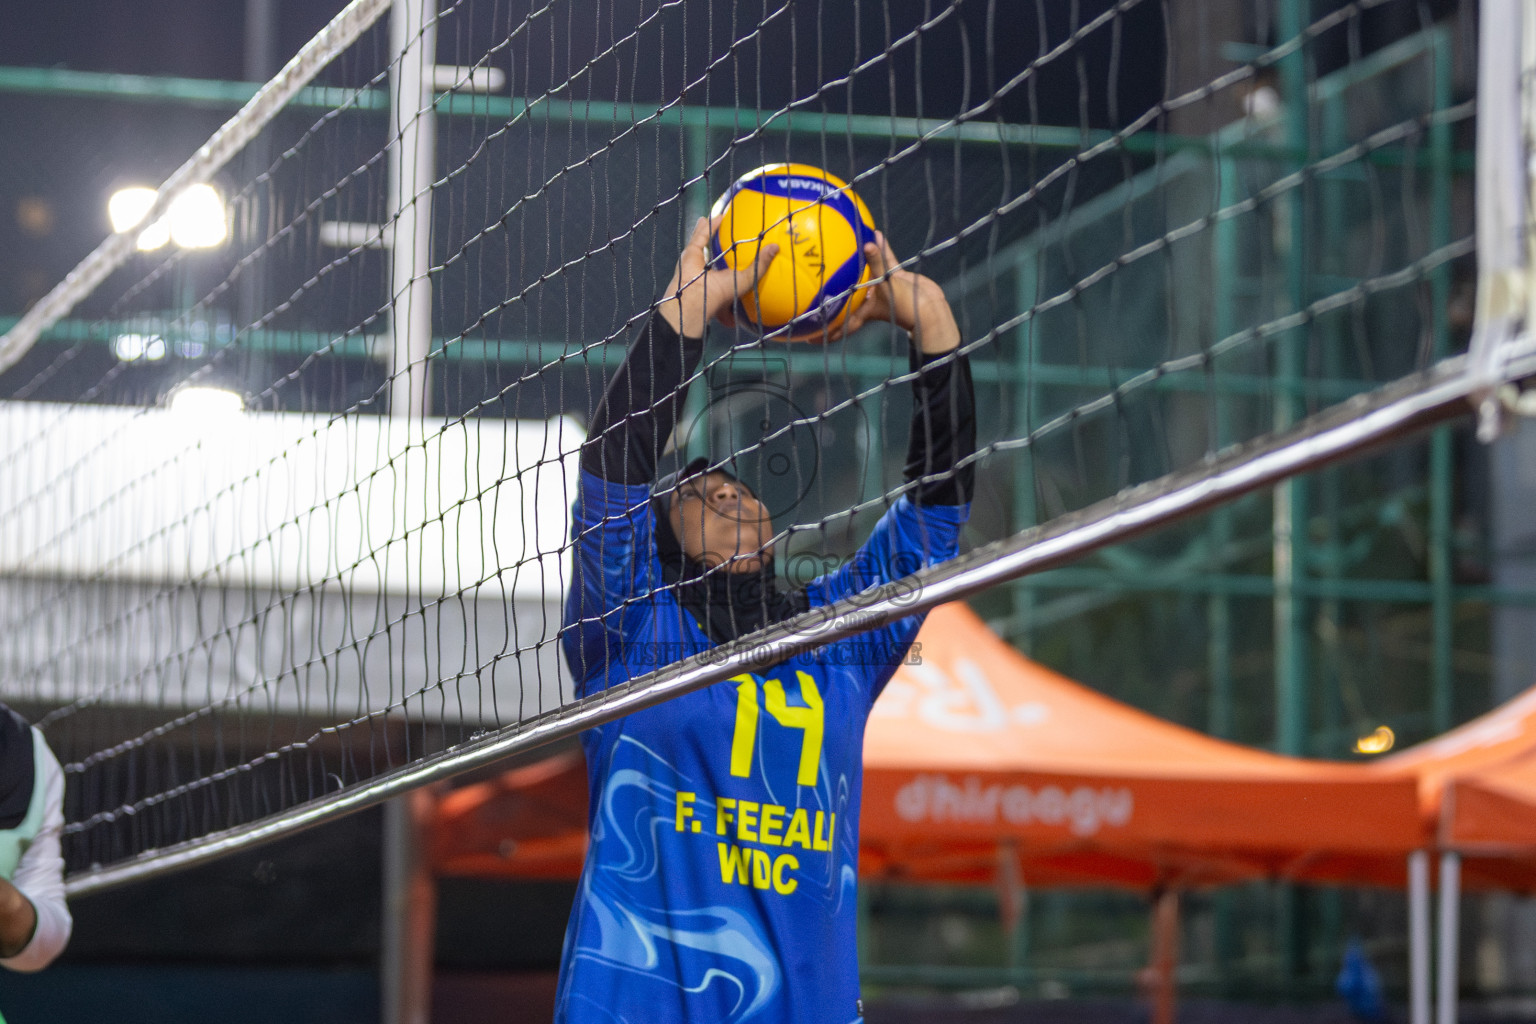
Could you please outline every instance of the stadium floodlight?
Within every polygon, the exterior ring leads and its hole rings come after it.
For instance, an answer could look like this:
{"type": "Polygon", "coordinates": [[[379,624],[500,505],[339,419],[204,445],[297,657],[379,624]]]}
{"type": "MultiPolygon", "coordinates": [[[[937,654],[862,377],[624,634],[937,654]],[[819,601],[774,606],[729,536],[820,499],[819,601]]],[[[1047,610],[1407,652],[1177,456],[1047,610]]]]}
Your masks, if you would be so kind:
{"type": "Polygon", "coordinates": [[[170,224],[171,240],[184,249],[214,248],[222,244],[228,237],[228,222],[223,200],[212,186],[200,183],[191,186],[171,203],[167,218],[170,224]]]}
{"type": "Polygon", "coordinates": [[[167,345],[163,337],[155,334],[125,333],[114,336],[112,344],[114,355],[123,362],[147,361],[157,361],[163,359],[168,353],[167,345]]]}
{"type": "Polygon", "coordinates": [[[240,395],[227,389],[201,386],[186,386],[175,389],[170,395],[166,406],[177,414],[187,414],[209,419],[224,417],[244,411],[244,401],[240,395]]]}
{"type": "MultiPolygon", "coordinates": [[[[114,191],[108,202],[108,215],[113,231],[120,234],[130,231],[142,222],[155,201],[157,190],[144,186],[134,186],[114,191]]],[[[146,228],[138,235],[137,248],[142,251],[151,251],[163,247],[171,238],[170,227],[161,221],[146,228]]]]}
{"type": "MultiPolygon", "coordinates": [[[[228,238],[228,222],[223,200],[212,186],[201,183],[190,186],[173,201],[164,217],[142,230],[136,244],[140,251],[153,251],[171,242],[184,249],[204,249],[220,246],[228,238]]],[[[113,193],[108,202],[108,215],[114,232],[123,233],[138,227],[152,207],[157,195],[156,190],[145,186],[132,186],[113,193]]]]}

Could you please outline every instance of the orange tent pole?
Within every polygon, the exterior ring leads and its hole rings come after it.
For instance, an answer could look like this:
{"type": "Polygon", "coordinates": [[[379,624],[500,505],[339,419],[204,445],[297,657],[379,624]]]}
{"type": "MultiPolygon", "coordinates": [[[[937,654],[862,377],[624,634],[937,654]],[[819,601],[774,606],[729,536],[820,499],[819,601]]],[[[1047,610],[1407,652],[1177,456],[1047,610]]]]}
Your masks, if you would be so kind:
{"type": "Polygon", "coordinates": [[[1028,892],[1020,869],[1017,845],[1011,841],[1004,841],[998,845],[997,893],[999,906],[1000,922],[1007,944],[1009,968],[1022,967],[1024,938],[1020,931],[1027,908],[1028,892]]]}
{"type": "Polygon", "coordinates": [[[1176,998],[1176,972],[1179,956],[1179,895],[1177,889],[1160,889],[1154,897],[1152,913],[1152,946],[1149,964],[1142,973],[1142,984],[1151,1007],[1151,1024],[1175,1024],[1176,998]]]}

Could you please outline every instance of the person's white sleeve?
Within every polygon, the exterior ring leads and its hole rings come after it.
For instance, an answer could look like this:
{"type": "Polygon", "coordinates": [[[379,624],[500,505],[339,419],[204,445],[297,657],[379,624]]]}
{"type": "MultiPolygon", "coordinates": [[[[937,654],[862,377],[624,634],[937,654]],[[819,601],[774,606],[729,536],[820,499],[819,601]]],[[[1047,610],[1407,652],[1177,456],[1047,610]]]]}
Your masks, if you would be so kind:
{"type": "MultiPolygon", "coordinates": [[[[64,781],[63,771],[54,755],[44,746],[44,780],[46,808],[42,828],[23,854],[11,882],[35,907],[37,924],[31,940],[15,957],[0,959],[0,966],[16,971],[33,972],[47,967],[66,948],[72,929],[72,919],[65,900],[64,865],[61,849],[64,781]]],[[[34,731],[35,742],[43,744],[42,736],[34,731]]]]}

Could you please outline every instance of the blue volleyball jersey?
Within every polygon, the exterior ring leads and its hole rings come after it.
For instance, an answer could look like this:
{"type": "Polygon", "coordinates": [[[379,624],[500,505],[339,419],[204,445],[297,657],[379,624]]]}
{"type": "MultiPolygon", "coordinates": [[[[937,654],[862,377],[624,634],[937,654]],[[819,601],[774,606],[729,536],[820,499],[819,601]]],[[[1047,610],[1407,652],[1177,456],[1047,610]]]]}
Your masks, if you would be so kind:
{"type": "MultiPolygon", "coordinates": [[[[861,1019],[856,948],[856,884],[864,727],[872,704],[912,645],[922,618],[914,616],[626,716],[583,734],[590,784],[590,845],[565,939],[555,1020],[567,1024],[667,1024],[671,1022],[843,1024],[861,1019]]],[[[661,584],[647,487],[609,483],[583,470],[574,511],[575,578],[566,609],[565,651],[584,697],[714,645],[661,584]]],[[[811,607],[819,607],[953,556],[968,506],[919,507],[902,497],[883,516],[856,558],[808,587],[811,607]]]]}

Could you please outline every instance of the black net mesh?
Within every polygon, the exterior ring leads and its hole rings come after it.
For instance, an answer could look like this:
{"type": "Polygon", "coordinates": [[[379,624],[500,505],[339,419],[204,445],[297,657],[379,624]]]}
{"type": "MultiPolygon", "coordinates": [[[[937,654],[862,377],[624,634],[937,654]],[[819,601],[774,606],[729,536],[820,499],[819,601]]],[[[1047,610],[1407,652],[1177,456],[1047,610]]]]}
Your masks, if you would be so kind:
{"type": "MultiPolygon", "coordinates": [[[[491,732],[563,712],[578,696],[559,649],[578,449],[605,386],[669,277],[693,222],[738,175],[766,163],[805,162],[850,181],[906,266],[944,286],[976,379],[979,444],[967,548],[1074,511],[1431,364],[1464,345],[1471,101],[1456,81],[1456,39],[1434,4],[1320,4],[1311,24],[1278,25],[1267,11],[1168,2],[587,4],[564,0],[533,7],[460,0],[429,18],[441,72],[495,69],[505,79],[492,92],[439,88],[431,114],[402,99],[406,119],[432,119],[436,149],[414,194],[431,208],[429,260],[407,276],[430,283],[430,343],[407,357],[394,344],[410,295],[398,284],[390,110],[400,71],[386,16],[332,63],[212,180],[227,206],[228,238],[210,249],[167,245],[136,254],[0,377],[0,599],[7,699],[35,716],[68,765],[71,866],[97,866],[284,812],[491,732]],[[402,416],[395,380],[423,373],[427,407],[402,416]],[[236,394],[243,412],[187,411],[201,388],[236,394]]],[[[774,515],[781,572],[797,581],[849,557],[904,484],[911,392],[906,335],[879,323],[835,344],[787,344],[716,326],[690,384],[669,458],[726,457],[774,515]]],[[[0,95],[0,130],[31,162],[0,185],[13,206],[65,179],[83,196],[163,180],[227,115],[227,105],[0,95]]],[[[1087,671],[1098,609],[1125,606],[1124,581],[1160,568],[1234,574],[1268,565],[1274,502],[1256,498],[1053,579],[991,593],[976,603],[1026,648],[1065,644],[1059,662],[1087,671]],[[1068,642],[1053,624],[1087,622],[1068,642]]],[[[103,234],[99,211],[50,208],[48,245],[15,226],[0,295],[15,314],[55,284],[103,234]]],[[[1313,500],[1347,545],[1351,510],[1397,505],[1428,522],[1418,449],[1322,488],[1313,500]]],[[[1269,647],[1267,594],[1244,594],[1225,620],[1252,652],[1269,647]]],[[[1156,688],[1159,659],[1141,659],[1124,686],[1156,688]]],[[[1230,689],[1224,729],[1262,734],[1272,722],[1233,723],[1230,689]]],[[[1423,555],[1406,552],[1399,571],[1423,579],[1423,555]]]]}

